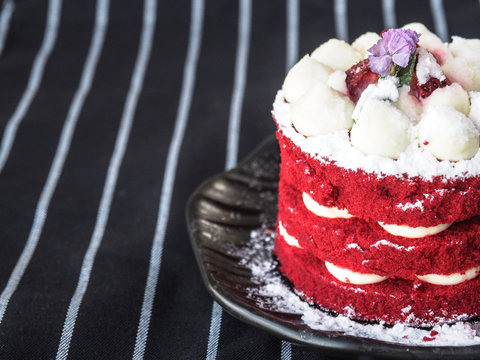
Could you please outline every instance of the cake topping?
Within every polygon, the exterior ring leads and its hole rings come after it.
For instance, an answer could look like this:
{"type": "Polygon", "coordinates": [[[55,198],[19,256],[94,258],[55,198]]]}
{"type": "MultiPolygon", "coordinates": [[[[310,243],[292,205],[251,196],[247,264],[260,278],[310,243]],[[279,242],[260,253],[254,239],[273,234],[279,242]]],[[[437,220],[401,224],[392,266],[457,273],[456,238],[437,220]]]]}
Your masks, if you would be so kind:
{"type": "Polygon", "coordinates": [[[340,70],[337,70],[330,74],[328,78],[327,83],[331,88],[339,92],[344,95],[348,95],[348,91],[346,83],[346,73],[340,70]]]}
{"type": "Polygon", "coordinates": [[[409,119],[398,109],[388,101],[379,99],[374,97],[368,97],[363,105],[359,116],[351,131],[351,144],[363,153],[367,155],[378,155],[390,158],[398,158],[407,148],[412,140],[412,136],[409,119]]]}
{"type": "Polygon", "coordinates": [[[479,55],[480,51],[480,39],[469,39],[463,38],[459,36],[452,36],[452,41],[449,48],[454,57],[460,57],[465,59],[467,63],[471,64],[474,66],[478,66],[480,61],[479,55]]]}
{"type": "MultiPolygon", "coordinates": [[[[365,156],[377,156],[401,161],[402,157],[413,159],[422,157],[430,164],[432,155],[438,160],[458,161],[473,159],[478,151],[480,117],[480,40],[454,37],[452,43],[445,44],[422,24],[412,23],[401,29],[390,29],[382,32],[380,36],[374,33],[367,33],[359,37],[352,46],[341,40],[332,39],[319,46],[310,56],[306,56],[289,71],[283,86],[283,94],[286,101],[290,103],[293,129],[305,137],[321,137],[347,130],[348,146],[355,148],[365,156]],[[438,114],[437,119],[431,114],[438,114]]],[[[381,173],[390,173],[397,164],[389,164],[388,169],[381,166],[381,173]]],[[[344,143],[345,134],[339,134],[342,138],[334,148],[344,143]]],[[[329,152],[333,159],[338,152],[329,152]]],[[[318,143],[326,143],[319,138],[318,143]]],[[[424,164],[433,167],[437,165],[424,164]]],[[[425,173],[424,169],[418,172],[425,173]]]]}
{"type": "Polygon", "coordinates": [[[398,108],[407,116],[411,119],[413,123],[417,123],[419,120],[423,111],[423,104],[421,101],[411,94],[411,89],[409,85],[404,85],[398,89],[399,93],[399,97],[397,101],[393,104],[398,108]]]}
{"type": "Polygon", "coordinates": [[[398,78],[390,76],[385,79],[380,79],[377,84],[370,84],[362,93],[356,105],[352,116],[354,120],[358,120],[361,112],[366,102],[371,98],[381,100],[389,100],[395,102],[398,100],[399,94],[397,87],[398,85],[398,78]]]}
{"type": "Polygon", "coordinates": [[[291,68],[285,79],[282,87],[285,98],[288,102],[295,102],[309,89],[319,82],[325,82],[328,78],[332,70],[326,66],[313,59],[309,55],[305,55],[301,60],[291,68]]]}
{"type": "Polygon", "coordinates": [[[453,84],[440,88],[433,92],[423,103],[426,108],[430,107],[443,106],[447,106],[452,108],[466,115],[470,114],[470,101],[468,93],[457,83],[453,83],[453,84]]]}
{"type": "Polygon", "coordinates": [[[445,62],[447,57],[449,57],[450,52],[446,44],[444,44],[440,38],[429,30],[426,26],[420,23],[411,23],[404,26],[403,25],[403,29],[410,29],[415,31],[421,35],[419,39],[418,45],[423,48],[425,48],[428,52],[432,53],[439,64],[443,66],[445,62]]]}
{"type": "Polygon", "coordinates": [[[368,51],[373,54],[368,56],[370,63],[370,67],[372,71],[379,74],[383,77],[389,75],[398,74],[402,68],[406,68],[410,63],[414,61],[414,57],[412,57],[416,51],[416,46],[419,40],[420,35],[414,31],[409,29],[389,29],[389,30],[382,32],[382,38],[372,47],[368,51]]]}
{"type": "Polygon", "coordinates": [[[471,120],[473,121],[477,128],[478,129],[480,129],[480,92],[477,92],[473,91],[469,93],[470,97],[471,104],[470,111],[468,115],[471,120]]]}
{"type": "Polygon", "coordinates": [[[312,58],[335,70],[340,70],[345,71],[362,59],[362,54],[356,50],[350,45],[344,41],[336,39],[331,39],[318,47],[312,54],[312,58]]]}
{"type": "Polygon", "coordinates": [[[429,152],[420,147],[417,141],[409,145],[405,152],[401,154],[396,160],[380,156],[367,156],[352,145],[349,131],[345,130],[319,136],[306,137],[297,130],[292,124],[292,105],[284,101],[283,93],[279,90],[273,105],[273,114],[282,133],[303,151],[313,158],[325,162],[333,161],[339,166],[345,169],[354,171],[361,170],[379,177],[391,175],[402,178],[406,176],[413,177],[417,176],[426,180],[431,180],[438,175],[448,179],[452,179],[476,176],[480,174],[480,151],[471,160],[462,160],[457,162],[439,161],[429,152]]]}
{"type": "Polygon", "coordinates": [[[418,138],[420,146],[432,153],[437,159],[453,161],[471,159],[478,152],[479,146],[479,133],[472,121],[462,113],[449,106],[433,106],[428,108],[423,115],[418,127],[418,138]]]}
{"type": "Polygon", "coordinates": [[[447,80],[440,66],[433,55],[423,48],[418,48],[418,62],[416,68],[416,74],[418,81],[418,85],[423,85],[432,77],[436,78],[442,81],[447,80]]]}
{"type": "Polygon", "coordinates": [[[440,88],[447,86],[450,82],[446,79],[442,81],[434,77],[430,77],[426,83],[422,84],[419,83],[416,72],[415,71],[412,75],[411,83],[410,81],[411,92],[416,98],[420,100],[428,98],[434,91],[440,88]]]}
{"type": "Polygon", "coordinates": [[[442,68],[447,77],[452,81],[457,82],[467,91],[480,91],[480,39],[467,39],[456,36],[452,36],[452,41],[448,48],[450,50],[445,57],[445,64],[442,65],[442,68]]]}
{"type": "Polygon", "coordinates": [[[351,67],[350,69],[346,71],[346,84],[349,98],[356,103],[359,99],[361,95],[367,87],[371,84],[377,83],[379,79],[379,75],[371,70],[369,66],[369,60],[365,59],[351,67]]]}
{"type": "Polygon", "coordinates": [[[350,129],[353,123],[352,116],[354,105],[349,99],[332,89],[327,85],[320,82],[308,91],[296,102],[292,104],[292,116],[293,124],[298,132],[306,136],[315,136],[330,133],[339,130],[350,129]]]}
{"type": "Polygon", "coordinates": [[[380,37],[377,33],[372,32],[368,32],[360,36],[352,43],[352,47],[361,53],[364,58],[368,57],[367,56],[367,52],[369,48],[376,44],[380,37]]]}

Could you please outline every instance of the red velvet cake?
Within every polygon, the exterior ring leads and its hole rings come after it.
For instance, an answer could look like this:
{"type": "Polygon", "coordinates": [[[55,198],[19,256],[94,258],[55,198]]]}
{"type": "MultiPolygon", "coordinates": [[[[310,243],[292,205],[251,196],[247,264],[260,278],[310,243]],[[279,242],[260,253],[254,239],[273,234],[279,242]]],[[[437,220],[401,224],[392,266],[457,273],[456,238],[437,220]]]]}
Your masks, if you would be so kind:
{"type": "Polygon", "coordinates": [[[408,24],[404,28],[364,34],[351,45],[336,39],[330,40],[302,59],[290,70],[275,100],[273,112],[281,154],[281,162],[275,254],[280,262],[280,269],[304,298],[324,309],[347,315],[353,319],[427,326],[470,319],[480,315],[480,200],[480,164],[479,139],[480,117],[480,40],[454,37],[451,43],[445,44],[421,24],[408,24]]]}

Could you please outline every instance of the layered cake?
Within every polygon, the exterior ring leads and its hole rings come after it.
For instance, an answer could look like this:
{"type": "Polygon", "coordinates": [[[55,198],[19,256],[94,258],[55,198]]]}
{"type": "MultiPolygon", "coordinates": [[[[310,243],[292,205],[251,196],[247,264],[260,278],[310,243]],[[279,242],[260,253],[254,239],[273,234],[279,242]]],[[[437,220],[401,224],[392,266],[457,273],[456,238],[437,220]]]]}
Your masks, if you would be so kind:
{"type": "Polygon", "coordinates": [[[281,154],[277,228],[274,252],[280,262],[280,269],[304,299],[322,308],[354,319],[425,326],[471,319],[480,315],[480,163],[479,140],[480,118],[480,40],[455,37],[447,45],[421,24],[413,23],[398,29],[388,29],[379,34],[366,32],[351,44],[332,38],[303,58],[289,71],[273,105],[273,112],[281,154]]]}

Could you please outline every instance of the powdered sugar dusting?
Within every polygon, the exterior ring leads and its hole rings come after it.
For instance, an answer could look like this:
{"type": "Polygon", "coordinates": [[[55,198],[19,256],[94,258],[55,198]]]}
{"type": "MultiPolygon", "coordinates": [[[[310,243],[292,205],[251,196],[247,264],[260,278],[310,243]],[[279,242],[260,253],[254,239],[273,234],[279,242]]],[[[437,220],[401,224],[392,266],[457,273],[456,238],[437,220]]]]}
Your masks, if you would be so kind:
{"type": "Polygon", "coordinates": [[[392,247],[400,251],[411,251],[416,248],[414,247],[416,246],[411,246],[407,247],[390,242],[384,239],[377,241],[376,243],[371,245],[371,247],[375,247],[378,248],[381,246],[387,246],[392,247]]]}
{"type": "Polygon", "coordinates": [[[391,175],[399,177],[409,176],[422,178],[426,180],[431,180],[435,177],[442,176],[445,180],[460,178],[471,177],[480,175],[480,151],[471,159],[454,162],[437,160],[430,152],[424,150],[414,142],[410,144],[406,150],[396,160],[376,155],[365,155],[351,145],[348,130],[342,130],[327,134],[310,137],[305,137],[297,132],[292,125],[291,114],[291,105],[284,100],[282,91],[278,91],[273,106],[273,114],[281,131],[306,153],[321,162],[333,162],[344,169],[356,171],[362,170],[368,173],[373,173],[380,177],[391,175]]]}
{"type": "Polygon", "coordinates": [[[418,50],[419,55],[418,58],[418,62],[416,68],[416,72],[418,80],[418,84],[421,85],[425,84],[431,77],[437,78],[441,81],[445,80],[446,78],[440,66],[433,55],[425,49],[420,47],[418,50]]]}
{"type": "Polygon", "coordinates": [[[399,92],[397,86],[399,82],[398,78],[391,76],[389,76],[385,79],[380,78],[377,84],[370,84],[362,93],[354,109],[352,116],[353,120],[358,120],[361,112],[367,100],[373,98],[381,100],[386,100],[397,101],[399,97],[399,92]]]}
{"type": "Polygon", "coordinates": [[[402,203],[397,204],[396,207],[402,209],[403,211],[412,210],[420,210],[422,213],[424,210],[424,206],[422,201],[418,200],[414,203],[410,202],[402,203]]]}
{"type": "MultiPolygon", "coordinates": [[[[248,296],[256,301],[258,307],[278,312],[301,315],[303,322],[313,330],[339,332],[348,335],[413,346],[467,346],[480,344],[480,329],[479,324],[458,321],[455,325],[437,325],[432,329],[427,330],[415,328],[404,324],[397,324],[392,327],[385,327],[384,323],[376,324],[366,324],[354,321],[343,315],[334,316],[322,311],[302,300],[285,282],[276,268],[278,264],[272,257],[275,234],[272,230],[265,227],[251,233],[249,242],[241,248],[231,246],[227,251],[231,254],[241,258],[240,264],[251,270],[252,274],[252,280],[257,286],[249,290],[248,296]]],[[[346,312],[352,316],[356,313],[353,308],[345,308],[346,312]]],[[[402,310],[406,313],[410,313],[411,309],[407,307],[402,310]]],[[[416,314],[409,314],[414,318],[416,314]]]]}
{"type": "Polygon", "coordinates": [[[347,249],[355,249],[364,250],[358,245],[360,244],[355,243],[351,243],[347,245],[346,248],[347,249]]]}

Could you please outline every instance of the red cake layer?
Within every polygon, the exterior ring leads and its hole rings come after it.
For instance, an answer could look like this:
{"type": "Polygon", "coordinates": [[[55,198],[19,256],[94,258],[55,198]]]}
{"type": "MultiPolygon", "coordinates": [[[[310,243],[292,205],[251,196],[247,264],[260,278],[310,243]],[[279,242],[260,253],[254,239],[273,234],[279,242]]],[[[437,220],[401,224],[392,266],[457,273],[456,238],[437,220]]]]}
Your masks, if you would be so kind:
{"type": "Polygon", "coordinates": [[[391,278],[398,277],[415,280],[415,275],[422,275],[431,273],[442,274],[449,274],[463,271],[480,265],[480,218],[476,217],[455,224],[440,233],[422,238],[412,239],[396,236],[388,233],[376,223],[369,223],[360,218],[342,219],[330,219],[317,216],[306,208],[302,199],[302,192],[282,177],[279,184],[278,219],[290,235],[296,238],[302,247],[309,251],[317,258],[331,262],[338,266],[362,273],[373,273],[391,278]],[[386,240],[389,244],[378,244],[382,240],[386,240]]]}
{"type": "Polygon", "coordinates": [[[289,246],[281,235],[277,235],[275,246],[275,253],[280,263],[280,269],[293,283],[295,288],[303,293],[306,300],[314,302],[324,309],[333,310],[339,314],[343,314],[355,319],[384,321],[390,324],[401,322],[418,326],[430,326],[440,323],[448,323],[476,317],[480,308],[480,277],[454,286],[440,286],[400,279],[390,279],[373,285],[357,285],[341,283],[326,271],[324,263],[307,251],[289,246]]]}
{"type": "Polygon", "coordinates": [[[391,175],[379,177],[375,174],[367,173],[360,169],[356,171],[349,170],[336,166],[334,162],[328,161],[319,161],[303,151],[278,129],[277,134],[281,151],[281,170],[280,177],[289,183],[296,184],[297,188],[310,194],[314,200],[323,205],[345,208],[352,214],[370,222],[381,221],[388,224],[408,225],[413,227],[422,226],[428,227],[444,223],[451,223],[464,220],[480,214],[480,176],[453,180],[438,176],[429,181],[418,177],[398,177],[391,175]],[[403,209],[397,206],[408,203],[415,204],[419,200],[423,206],[423,210],[416,208],[403,209]]]}

